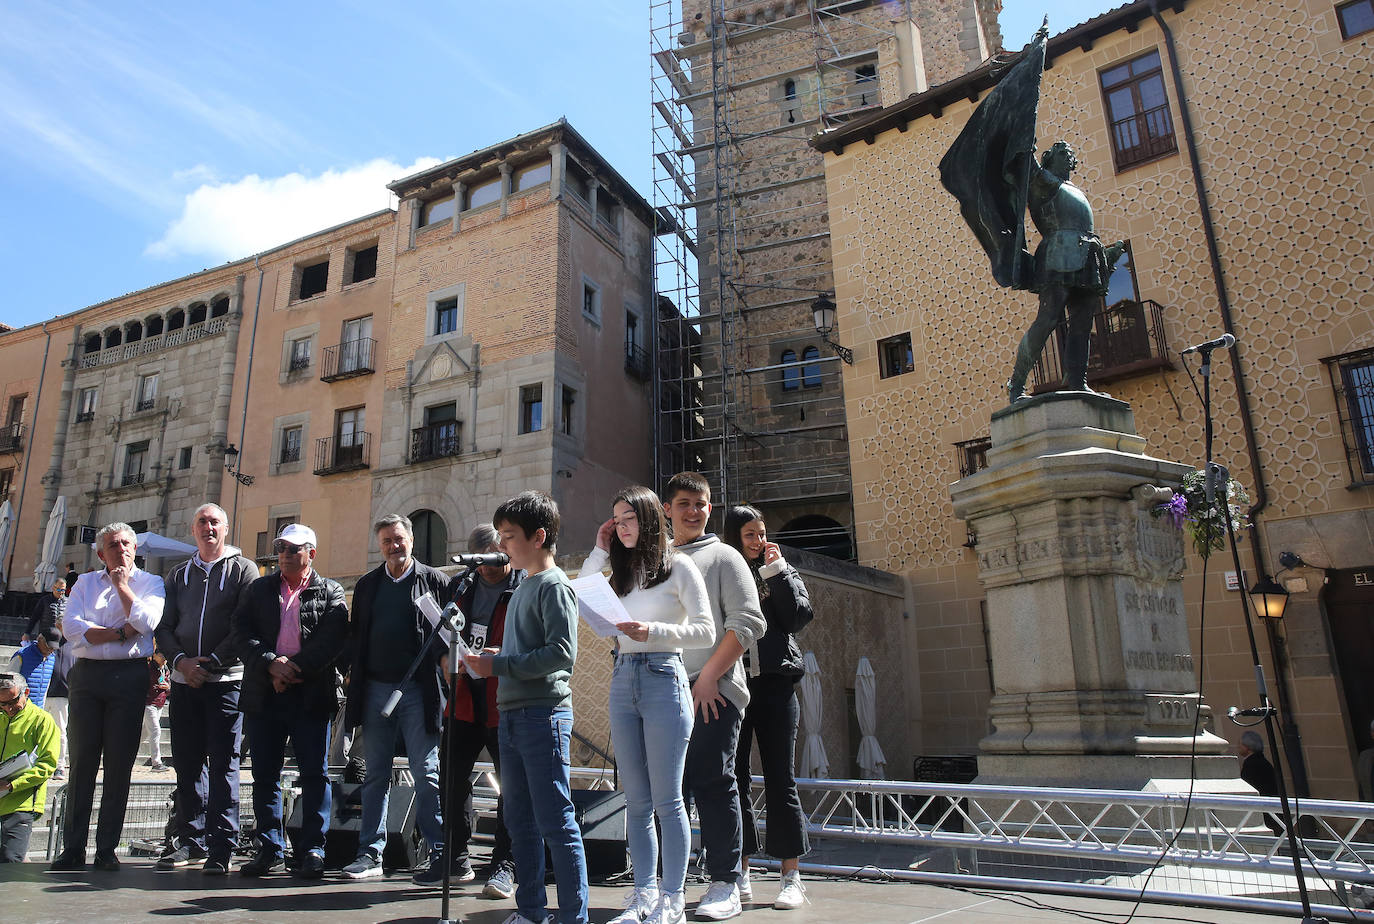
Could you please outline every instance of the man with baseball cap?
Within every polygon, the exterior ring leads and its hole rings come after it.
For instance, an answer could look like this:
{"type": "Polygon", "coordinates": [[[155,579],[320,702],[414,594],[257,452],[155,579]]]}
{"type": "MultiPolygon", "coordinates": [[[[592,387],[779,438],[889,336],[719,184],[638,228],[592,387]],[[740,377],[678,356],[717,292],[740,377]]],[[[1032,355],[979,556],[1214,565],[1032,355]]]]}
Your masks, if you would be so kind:
{"type": "Polygon", "coordinates": [[[323,876],[325,839],[330,815],[327,754],[331,722],[339,704],[338,662],[348,633],[348,613],[342,586],[312,570],[318,544],[314,530],[298,523],[283,527],[273,546],[280,572],[255,579],[243,593],[232,617],[234,644],[245,666],[240,697],[245,729],[252,751],[253,793],[257,855],[239,870],[242,876],[257,877],[282,868],[284,851],[280,778],[286,742],[290,739],[299,770],[303,823],[295,854],[299,859],[298,876],[314,880],[323,876]]]}

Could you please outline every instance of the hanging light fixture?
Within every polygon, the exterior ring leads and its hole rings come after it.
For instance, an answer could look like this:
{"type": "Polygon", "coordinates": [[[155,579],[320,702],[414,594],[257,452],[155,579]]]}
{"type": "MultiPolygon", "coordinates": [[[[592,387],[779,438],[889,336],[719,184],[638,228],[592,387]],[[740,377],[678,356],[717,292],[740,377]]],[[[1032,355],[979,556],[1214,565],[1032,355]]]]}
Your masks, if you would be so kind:
{"type": "Polygon", "coordinates": [[[1267,619],[1277,620],[1282,619],[1289,595],[1286,589],[1265,573],[1248,592],[1256,613],[1267,619]]]}
{"type": "Polygon", "coordinates": [[[834,330],[836,321],[836,306],[827,293],[820,293],[812,305],[813,319],[816,330],[821,334],[824,342],[848,365],[853,365],[853,351],[831,340],[829,335],[834,330]]]}

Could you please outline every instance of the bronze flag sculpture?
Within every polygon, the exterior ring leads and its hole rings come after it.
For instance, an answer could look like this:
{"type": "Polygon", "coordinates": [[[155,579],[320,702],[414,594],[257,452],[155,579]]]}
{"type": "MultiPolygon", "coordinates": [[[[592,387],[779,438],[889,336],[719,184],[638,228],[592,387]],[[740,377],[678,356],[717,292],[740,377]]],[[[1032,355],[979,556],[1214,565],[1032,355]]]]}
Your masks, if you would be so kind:
{"type": "Polygon", "coordinates": [[[1027,398],[1026,381],[1051,332],[1067,317],[1061,390],[1088,391],[1086,376],[1092,320],[1106,293],[1111,271],[1124,249],[1124,241],[1104,247],[1094,231],[1092,211],[1083,192],[1067,180],[1078,163],[1070,145],[1058,140],[1035,163],[1035,132],[1048,29],[1046,24],[1038,31],[1017,62],[977,108],[940,163],[941,184],[960,202],[961,213],[990,258],[995,281],[1003,287],[1028,290],[1039,295],[1039,312],[1018,347],[1008,389],[1012,403],[1027,398]],[[1027,209],[1042,239],[1033,257],[1027,249],[1023,215],[1027,209]]]}

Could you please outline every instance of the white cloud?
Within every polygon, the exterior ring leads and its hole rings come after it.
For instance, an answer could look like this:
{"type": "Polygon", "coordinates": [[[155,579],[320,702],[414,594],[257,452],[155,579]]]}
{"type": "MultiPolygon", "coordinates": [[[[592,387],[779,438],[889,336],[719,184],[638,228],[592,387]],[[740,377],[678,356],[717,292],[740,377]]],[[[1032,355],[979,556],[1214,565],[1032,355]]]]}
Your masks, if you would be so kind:
{"type": "Polygon", "coordinates": [[[197,255],[223,261],[241,258],[393,205],[393,198],[385,184],[442,162],[434,158],[421,158],[407,166],[380,158],[360,165],[326,171],[316,177],[293,173],[278,177],[250,175],[233,182],[202,184],[185,196],[182,212],[167,228],[162,238],[147,246],[146,255],[163,258],[197,255]]]}

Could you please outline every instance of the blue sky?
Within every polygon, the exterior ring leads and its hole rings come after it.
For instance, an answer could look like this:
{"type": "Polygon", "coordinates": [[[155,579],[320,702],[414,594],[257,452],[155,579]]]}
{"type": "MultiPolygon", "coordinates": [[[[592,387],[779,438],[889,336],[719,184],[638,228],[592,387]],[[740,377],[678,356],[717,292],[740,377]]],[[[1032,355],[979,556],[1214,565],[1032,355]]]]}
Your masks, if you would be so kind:
{"type": "MultiPolygon", "coordinates": [[[[255,252],[392,204],[384,185],[390,180],[565,117],[647,196],[650,183],[648,4],[645,0],[527,1],[517,5],[431,0],[301,2],[159,3],[124,0],[0,0],[0,197],[6,217],[0,224],[0,322],[25,325],[255,252]]],[[[1008,47],[1021,47],[1037,27],[1049,0],[1005,0],[1001,21],[1008,47]]],[[[1050,31],[1058,32],[1120,4],[1121,0],[1055,0],[1050,31]]]]}

